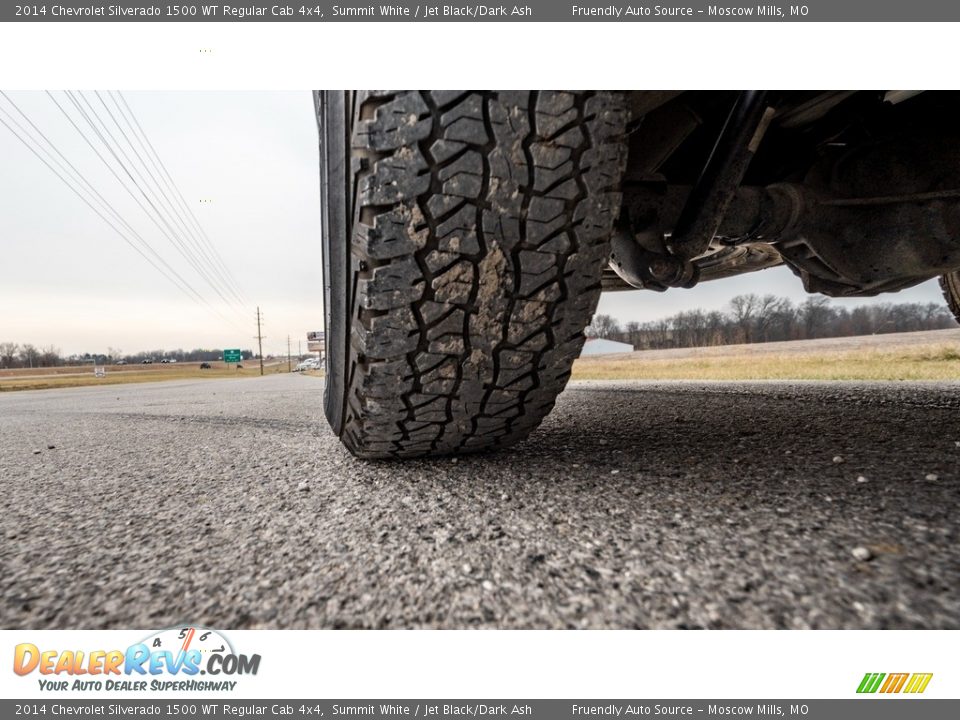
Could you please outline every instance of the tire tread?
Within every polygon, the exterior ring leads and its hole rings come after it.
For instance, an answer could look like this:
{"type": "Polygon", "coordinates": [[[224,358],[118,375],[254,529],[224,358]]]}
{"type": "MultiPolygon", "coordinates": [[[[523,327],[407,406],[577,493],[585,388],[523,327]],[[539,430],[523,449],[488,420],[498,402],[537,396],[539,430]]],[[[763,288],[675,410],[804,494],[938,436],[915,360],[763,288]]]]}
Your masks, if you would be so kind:
{"type": "Polygon", "coordinates": [[[370,92],[357,95],[352,141],[355,196],[353,206],[350,361],[345,383],[345,409],[341,439],[358,457],[379,458],[453,454],[507,446],[525,438],[551,409],[584,342],[583,332],[599,300],[601,271],[608,257],[608,241],[620,203],[619,185],[626,165],[625,125],[627,113],[617,93],[530,92],[370,92]]]}

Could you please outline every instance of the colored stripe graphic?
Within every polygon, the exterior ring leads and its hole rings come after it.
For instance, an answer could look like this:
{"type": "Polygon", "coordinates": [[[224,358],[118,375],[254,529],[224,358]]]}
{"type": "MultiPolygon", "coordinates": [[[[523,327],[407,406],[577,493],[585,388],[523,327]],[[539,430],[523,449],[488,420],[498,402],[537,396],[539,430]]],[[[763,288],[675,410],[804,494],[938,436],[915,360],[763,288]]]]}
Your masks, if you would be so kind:
{"type": "Polygon", "coordinates": [[[888,675],[886,680],[880,690],[881,693],[899,693],[907,679],[909,677],[909,673],[892,673],[888,675]]]}
{"type": "Polygon", "coordinates": [[[933,677],[933,673],[892,673],[888,675],[883,673],[871,673],[867,672],[864,676],[856,691],[860,694],[870,694],[879,692],[883,694],[893,694],[902,693],[916,694],[923,693],[933,677]]]}
{"type": "Polygon", "coordinates": [[[933,673],[914,673],[911,678],[904,692],[907,693],[923,693],[932,678],[933,673]]]}
{"type": "Polygon", "coordinates": [[[872,693],[876,692],[885,676],[885,673],[866,673],[857,690],[857,693],[872,693]]]}

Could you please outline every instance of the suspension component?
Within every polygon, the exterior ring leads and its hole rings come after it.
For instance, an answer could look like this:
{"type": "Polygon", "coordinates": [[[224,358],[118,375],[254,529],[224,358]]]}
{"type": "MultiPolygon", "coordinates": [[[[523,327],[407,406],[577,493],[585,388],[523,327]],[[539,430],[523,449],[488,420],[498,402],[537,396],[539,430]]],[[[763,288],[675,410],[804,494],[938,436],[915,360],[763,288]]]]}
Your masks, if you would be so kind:
{"type": "Polygon", "coordinates": [[[706,251],[715,235],[757,149],[765,131],[776,111],[767,103],[768,91],[745,91],[740,93],[727,118],[701,174],[689,195],[668,241],[669,254],[688,261],[706,251]]]}

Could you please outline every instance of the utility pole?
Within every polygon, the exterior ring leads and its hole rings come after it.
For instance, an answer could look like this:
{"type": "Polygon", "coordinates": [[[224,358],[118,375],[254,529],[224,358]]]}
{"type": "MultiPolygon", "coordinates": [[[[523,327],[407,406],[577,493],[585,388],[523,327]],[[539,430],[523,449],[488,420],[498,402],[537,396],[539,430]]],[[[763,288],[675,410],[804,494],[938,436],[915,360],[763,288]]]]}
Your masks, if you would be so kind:
{"type": "Polygon", "coordinates": [[[257,321],[257,334],[259,357],[260,375],[263,376],[264,370],[262,347],[262,340],[263,338],[261,330],[261,315],[259,307],[257,305],[257,313],[256,317],[257,321]]]}
{"type": "Polygon", "coordinates": [[[289,334],[287,338],[288,364],[288,373],[292,371],[291,364],[291,343],[289,334]]]}

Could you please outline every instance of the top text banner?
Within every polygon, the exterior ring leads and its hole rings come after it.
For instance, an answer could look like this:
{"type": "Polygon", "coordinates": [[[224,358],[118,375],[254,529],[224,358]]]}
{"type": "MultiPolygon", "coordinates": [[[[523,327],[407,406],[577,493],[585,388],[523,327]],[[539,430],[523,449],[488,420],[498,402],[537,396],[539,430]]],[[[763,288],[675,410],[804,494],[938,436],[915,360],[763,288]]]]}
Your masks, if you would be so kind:
{"type": "Polygon", "coordinates": [[[487,4],[420,2],[416,0],[396,0],[390,3],[362,4],[357,0],[350,2],[297,2],[281,3],[247,0],[232,4],[184,2],[169,4],[147,0],[61,0],[57,2],[15,2],[0,0],[0,22],[247,22],[451,22],[522,22],[526,21],[569,22],[935,22],[960,21],[960,3],[952,0],[809,0],[805,3],[756,4],[744,1],[706,2],[695,0],[649,4],[605,3],[600,0],[572,3],[561,0],[529,0],[525,3],[487,4]]]}

